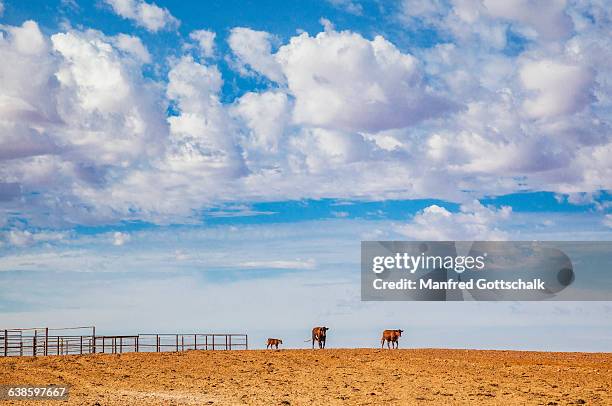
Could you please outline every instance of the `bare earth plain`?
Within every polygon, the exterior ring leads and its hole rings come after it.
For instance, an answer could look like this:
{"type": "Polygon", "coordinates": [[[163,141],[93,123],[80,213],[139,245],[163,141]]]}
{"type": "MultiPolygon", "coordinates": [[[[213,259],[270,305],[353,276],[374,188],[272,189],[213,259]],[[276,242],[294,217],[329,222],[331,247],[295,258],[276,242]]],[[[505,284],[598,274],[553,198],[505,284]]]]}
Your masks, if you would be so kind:
{"type": "MultiPolygon", "coordinates": [[[[324,350],[306,350],[190,351],[179,353],[102,354],[79,356],[18,357],[0,359],[0,384],[71,384],[69,400],[50,402],[54,404],[87,405],[232,405],[238,404],[277,405],[343,404],[356,405],[402,405],[419,403],[442,404],[520,404],[547,405],[590,404],[612,405],[612,353],[558,353],[503,351],[421,349],[397,350],[352,349],[328,349],[324,350]]],[[[0,404],[39,405],[49,401],[0,401],[0,404]]]]}

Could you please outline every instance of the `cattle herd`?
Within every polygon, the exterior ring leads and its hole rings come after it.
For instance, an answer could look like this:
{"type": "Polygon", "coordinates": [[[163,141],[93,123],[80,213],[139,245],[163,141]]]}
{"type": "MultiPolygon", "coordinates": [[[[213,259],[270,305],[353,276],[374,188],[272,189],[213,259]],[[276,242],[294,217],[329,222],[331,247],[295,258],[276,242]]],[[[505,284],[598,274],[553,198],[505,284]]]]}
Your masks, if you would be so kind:
{"type": "MultiPolygon", "coordinates": [[[[399,348],[399,338],[401,337],[403,330],[399,329],[394,330],[384,330],[382,334],[381,343],[381,348],[384,348],[385,341],[389,349],[393,348],[395,349],[399,348]]],[[[315,349],[315,342],[317,342],[320,350],[325,348],[328,327],[321,326],[312,328],[312,349],[315,349]]],[[[273,349],[278,349],[279,344],[283,343],[281,339],[275,338],[268,338],[266,348],[273,349]]],[[[309,339],[304,342],[310,341],[309,339]]]]}

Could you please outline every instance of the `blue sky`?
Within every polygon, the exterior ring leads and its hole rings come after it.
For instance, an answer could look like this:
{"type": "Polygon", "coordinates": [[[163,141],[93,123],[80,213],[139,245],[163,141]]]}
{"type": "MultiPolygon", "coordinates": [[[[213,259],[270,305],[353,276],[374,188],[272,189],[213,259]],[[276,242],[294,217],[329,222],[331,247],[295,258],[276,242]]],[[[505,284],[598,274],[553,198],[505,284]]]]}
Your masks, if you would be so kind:
{"type": "MultiPolygon", "coordinates": [[[[612,342],[602,331],[612,326],[612,313],[607,303],[515,304],[364,304],[359,301],[359,244],[362,239],[471,240],[485,239],[612,240],[612,68],[611,15],[606,2],[452,1],[214,1],[72,0],[24,2],[0,0],[0,212],[0,325],[95,324],[114,333],[137,326],[142,329],[248,329],[263,337],[293,312],[303,318],[305,332],[312,323],[337,324],[345,341],[365,317],[379,317],[371,331],[396,323],[424,332],[410,337],[415,345],[556,349],[611,350],[612,342]],[[177,319],[156,305],[171,297],[174,306],[211,308],[229,292],[238,292],[240,304],[219,314],[189,312],[177,319]],[[268,303],[258,289],[293,303],[277,316],[262,321],[260,314],[268,303]],[[463,327],[454,320],[455,307],[480,314],[463,327]],[[417,309],[432,316],[412,320],[408,315],[417,309]],[[438,336],[446,327],[455,332],[445,341],[438,336]],[[151,304],[162,317],[149,317],[151,304]],[[312,307],[313,296],[327,299],[312,307]],[[237,310],[251,308],[238,318],[237,310]]],[[[283,333],[299,343],[301,325],[292,322],[283,333]]],[[[351,345],[369,345],[365,338],[351,345]]]]}

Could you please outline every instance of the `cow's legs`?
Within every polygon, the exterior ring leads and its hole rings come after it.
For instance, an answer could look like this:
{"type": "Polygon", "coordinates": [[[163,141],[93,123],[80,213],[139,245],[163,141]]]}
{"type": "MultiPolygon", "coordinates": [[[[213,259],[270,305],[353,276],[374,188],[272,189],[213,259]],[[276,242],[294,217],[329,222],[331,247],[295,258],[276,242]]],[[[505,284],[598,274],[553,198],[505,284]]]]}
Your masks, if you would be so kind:
{"type": "Polygon", "coordinates": [[[385,342],[384,338],[382,339],[381,340],[381,349],[384,349],[384,342],[385,342]]]}

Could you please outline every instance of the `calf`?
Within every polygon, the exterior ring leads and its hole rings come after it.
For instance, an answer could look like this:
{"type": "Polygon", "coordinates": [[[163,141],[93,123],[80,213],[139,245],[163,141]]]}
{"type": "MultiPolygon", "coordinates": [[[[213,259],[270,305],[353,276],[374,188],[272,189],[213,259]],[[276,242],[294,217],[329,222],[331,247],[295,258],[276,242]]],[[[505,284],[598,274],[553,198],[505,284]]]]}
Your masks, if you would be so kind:
{"type": "Polygon", "coordinates": [[[397,330],[384,330],[382,335],[381,342],[381,348],[384,348],[384,344],[386,340],[387,344],[387,345],[390,350],[390,343],[394,348],[398,348],[399,344],[398,342],[403,330],[399,329],[397,330]]]}
{"type": "Polygon", "coordinates": [[[315,327],[312,331],[312,347],[314,350],[314,345],[315,341],[317,341],[320,349],[324,349],[325,348],[326,338],[326,333],[329,328],[327,327],[315,327]]]}
{"type": "Polygon", "coordinates": [[[280,343],[281,344],[283,343],[281,339],[272,338],[268,338],[266,348],[270,348],[271,350],[274,346],[277,350],[280,343]]]}

